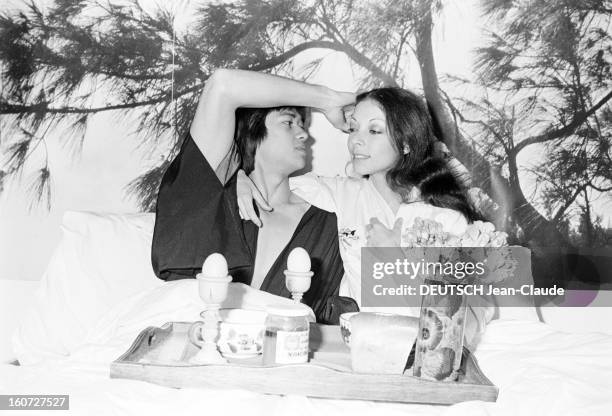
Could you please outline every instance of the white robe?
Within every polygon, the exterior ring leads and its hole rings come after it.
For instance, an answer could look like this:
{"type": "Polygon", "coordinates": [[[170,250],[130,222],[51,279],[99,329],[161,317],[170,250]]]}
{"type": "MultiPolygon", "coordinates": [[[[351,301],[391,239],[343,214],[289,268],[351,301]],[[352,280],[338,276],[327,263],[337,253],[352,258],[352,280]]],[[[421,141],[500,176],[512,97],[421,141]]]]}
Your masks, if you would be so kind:
{"type": "MultiPolygon", "coordinates": [[[[459,212],[449,209],[436,207],[422,202],[415,202],[401,205],[395,215],[369,178],[323,177],[310,173],[305,175],[290,178],[290,188],[294,193],[308,202],[322,209],[337,213],[340,250],[344,265],[345,273],[340,286],[340,295],[353,298],[361,308],[361,248],[366,246],[366,235],[365,226],[370,223],[371,218],[376,218],[390,230],[398,219],[403,218],[402,233],[413,225],[415,218],[431,219],[441,223],[445,231],[458,236],[464,233],[468,225],[464,216],[459,212]]],[[[403,312],[418,317],[418,308],[411,313],[403,312]]],[[[382,308],[386,312],[391,312],[393,308],[382,308]]],[[[374,308],[362,308],[362,310],[371,310],[374,308]]]]}

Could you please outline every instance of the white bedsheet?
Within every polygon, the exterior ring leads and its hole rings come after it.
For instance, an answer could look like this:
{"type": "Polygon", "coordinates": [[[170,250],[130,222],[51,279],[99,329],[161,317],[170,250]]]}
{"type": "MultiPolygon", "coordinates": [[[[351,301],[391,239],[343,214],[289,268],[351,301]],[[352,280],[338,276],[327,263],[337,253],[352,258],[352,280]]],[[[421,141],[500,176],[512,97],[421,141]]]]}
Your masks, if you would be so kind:
{"type": "Polygon", "coordinates": [[[299,396],[281,396],[263,395],[240,390],[174,389],[138,381],[109,379],[109,363],[124,352],[143,328],[150,325],[160,325],[169,321],[196,321],[200,306],[189,282],[152,289],[120,304],[93,326],[84,343],[68,357],[47,360],[39,364],[19,367],[8,365],[0,365],[0,394],[70,394],[70,415],[123,415],[214,414],[285,415],[376,415],[414,414],[437,415],[609,415],[612,411],[612,335],[598,334],[572,334],[560,332],[543,323],[531,321],[492,321],[476,353],[482,371],[501,389],[497,403],[467,402],[448,407],[338,400],[312,399],[299,396]]]}

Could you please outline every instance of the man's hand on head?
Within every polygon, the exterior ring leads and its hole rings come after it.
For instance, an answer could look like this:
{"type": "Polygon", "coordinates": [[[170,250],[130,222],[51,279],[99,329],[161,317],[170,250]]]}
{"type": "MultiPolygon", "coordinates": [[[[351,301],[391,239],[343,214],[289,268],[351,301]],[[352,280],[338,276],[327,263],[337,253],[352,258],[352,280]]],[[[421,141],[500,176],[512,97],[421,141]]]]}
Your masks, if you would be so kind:
{"type": "Polygon", "coordinates": [[[346,133],[348,133],[349,127],[348,118],[354,109],[355,99],[355,94],[343,92],[335,92],[334,99],[330,101],[329,106],[321,110],[324,115],[333,126],[346,133]]]}

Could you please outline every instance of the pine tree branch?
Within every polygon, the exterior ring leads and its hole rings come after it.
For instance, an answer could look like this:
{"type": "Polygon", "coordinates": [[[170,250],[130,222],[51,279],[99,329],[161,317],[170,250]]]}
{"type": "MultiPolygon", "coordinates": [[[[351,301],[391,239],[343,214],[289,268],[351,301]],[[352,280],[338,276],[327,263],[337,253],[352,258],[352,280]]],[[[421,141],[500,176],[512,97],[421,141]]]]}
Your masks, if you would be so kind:
{"type": "Polygon", "coordinates": [[[316,48],[322,48],[335,49],[337,48],[336,43],[325,41],[318,40],[314,41],[308,41],[295,46],[292,48],[276,56],[267,59],[254,65],[246,66],[238,69],[246,69],[254,71],[261,71],[270,69],[283,63],[300,53],[306,50],[316,48]]]}
{"type": "Polygon", "coordinates": [[[302,43],[283,53],[277,56],[252,66],[244,68],[245,69],[260,71],[274,67],[282,63],[303,51],[315,48],[329,49],[344,53],[357,64],[369,71],[376,77],[380,79],[386,86],[399,86],[394,78],[379,67],[369,58],[357,50],[350,44],[331,41],[319,40],[303,42],[302,43]]]}
{"type": "Polygon", "coordinates": [[[444,97],[445,102],[453,114],[457,115],[461,121],[470,124],[475,124],[479,125],[484,129],[490,132],[505,150],[506,154],[509,152],[508,145],[500,134],[488,124],[480,120],[473,120],[466,118],[452,102],[452,101],[448,95],[444,90],[440,89],[440,91],[444,97]]]}
{"type": "MultiPolygon", "coordinates": [[[[268,59],[255,65],[246,66],[239,68],[257,71],[261,71],[273,68],[285,62],[300,53],[306,50],[316,48],[321,48],[330,49],[345,53],[359,65],[371,71],[384,82],[389,85],[397,86],[395,80],[378,67],[370,60],[351,46],[328,41],[317,40],[302,43],[281,54],[268,59]]],[[[0,114],[27,114],[45,112],[55,114],[78,114],[97,113],[106,111],[135,108],[159,103],[169,100],[169,93],[144,101],[118,104],[100,107],[87,108],[71,107],[58,107],[60,108],[49,107],[47,102],[28,105],[0,102],[0,114]]],[[[203,84],[196,85],[174,94],[175,98],[188,94],[203,88],[203,84]]]]}
{"type": "Polygon", "coordinates": [[[589,110],[576,116],[570,123],[561,128],[554,130],[535,136],[530,137],[517,144],[513,150],[514,155],[518,154],[521,150],[530,145],[538,143],[542,143],[566,136],[570,134],[578,127],[582,124],[591,116],[612,98],[612,90],[606,95],[600,101],[589,110]]]}
{"type": "Polygon", "coordinates": [[[383,82],[385,86],[395,87],[399,87],[399,85],[395,79],[378,66],[369,58],[363,54],[351,45],[349,44],[340,44],[328,42],[329,44],[329,48],[337,51],[346,53],[353,61],[365,69],[369,71],[383,82]]]}
{"type": "Polygon", "coordinates": [[[612,186],[605,188],[594,185],[591,181],[588,185],[593,189],[594,189],[599,192],[603,193],[612,191],[612,186]]]}
{"type": "Polygon", "coordinates": [[[573,204],[575,200],[583,190],[588,186],[588,182],[577,188],[574,193],[570,198],[566,199],[564,204],[560,207],[554,215],[552,219],[553,223],[557,224],[567,209],[573,204]]]}
{"type": "MultiPolygon", "coordinates": [[[[170,93],[166,93],[154,98],[143,101],[119,104],[100,107],[83,108],[75,107],[58,107],[60,108],[49,107],[46,102],[29,105],[15,104],[4,102],[0,102],[0,114],[25,114],[44,112],[54,114],[88,114],[114,110],[135,108],[148,105],[155,104],[166,101],[170,98],[170,93]]],[[[203,84],[199,84],[174,94],[175,98],[198,90],[203,88],[203,84]]]]}

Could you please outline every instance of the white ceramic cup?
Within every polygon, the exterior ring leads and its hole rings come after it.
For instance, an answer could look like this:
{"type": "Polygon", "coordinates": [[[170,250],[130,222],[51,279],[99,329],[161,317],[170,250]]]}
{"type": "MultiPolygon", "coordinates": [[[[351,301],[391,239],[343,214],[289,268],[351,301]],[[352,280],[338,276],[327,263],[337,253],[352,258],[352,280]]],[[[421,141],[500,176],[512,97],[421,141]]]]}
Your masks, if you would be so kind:
{"type": "MultiPolygon", "coordinates": [[[[245,358],[254,356],[262,353],[263,349],[263,337],[265,329],[265,319],[267,315],[265,311],[242,309],[219,309],[219,315],[221,319],[219,335],[216,343],[219,350],[224,356],[232,358],[245,358]]],[[[205,330],[203,322],[199,321],[194,323],[190,328],[188,335],[191,342],[197,346],[202,346],[203,342],[202,331],[205,330]]]]}

